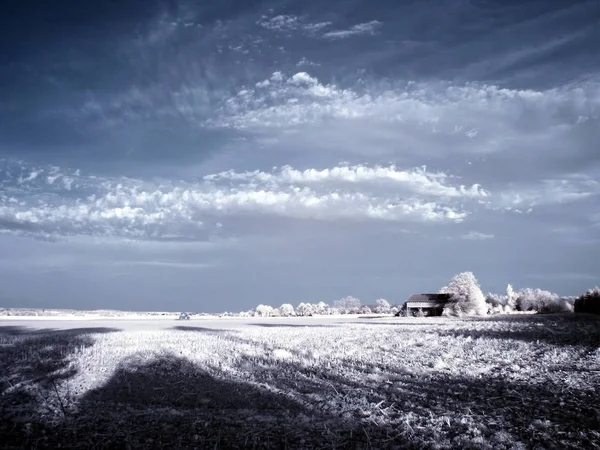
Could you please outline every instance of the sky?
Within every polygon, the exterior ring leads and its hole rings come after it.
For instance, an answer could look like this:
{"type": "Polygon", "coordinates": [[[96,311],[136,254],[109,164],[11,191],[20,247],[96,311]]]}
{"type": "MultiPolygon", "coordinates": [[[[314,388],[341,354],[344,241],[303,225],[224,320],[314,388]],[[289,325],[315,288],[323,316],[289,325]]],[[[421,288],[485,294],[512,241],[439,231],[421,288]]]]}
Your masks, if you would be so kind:
{"type": "Polygon", "coordinates": [[[106,1],[102,2],[7,0],[0,7],[0,307],[23,307],[223,312],[247,310],[257,305],[325,301],[353,295],[367,305],[382,297],[399,304],[414,292],[436,292],[460,271],[474,271],[484,292],[502,292],[510,282],[515,288],[538,287],[564,295],[577,295],[600,283],[600,1],[548,0],[267,1],[106,1]]]}

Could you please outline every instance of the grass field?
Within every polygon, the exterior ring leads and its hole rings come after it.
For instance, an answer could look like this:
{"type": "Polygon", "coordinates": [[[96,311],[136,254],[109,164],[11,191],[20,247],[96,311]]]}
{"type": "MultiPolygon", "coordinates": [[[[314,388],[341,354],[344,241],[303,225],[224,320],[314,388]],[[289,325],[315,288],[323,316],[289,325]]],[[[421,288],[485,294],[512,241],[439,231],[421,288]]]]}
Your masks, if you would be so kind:
{"type": "Polygon", "coordinates": [[[0,320],[0,448],[92,448],[130,448],[151,447],[188,448],[501,448],[600,448],[600,318],[585,314],[495,316],[483,319],[414,318],[305,318],[169,320],[108,320],[80,321],[0,320]]]}

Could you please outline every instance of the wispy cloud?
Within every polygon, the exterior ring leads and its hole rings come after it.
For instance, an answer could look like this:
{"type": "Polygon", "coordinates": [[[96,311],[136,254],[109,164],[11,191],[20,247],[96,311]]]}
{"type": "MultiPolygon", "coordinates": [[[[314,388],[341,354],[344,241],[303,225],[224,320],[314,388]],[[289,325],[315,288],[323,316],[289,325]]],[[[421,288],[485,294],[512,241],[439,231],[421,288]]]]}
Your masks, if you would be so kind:
{"type": "Polygon", "coordinates": [[[113,265],[126,266],[144,266],[160,268],[181,269],[190,269],[194,270],[212,268],[217,266],[217,264],[211,263],[188,262],[174,261],[139,261],[131,260],[129,261],[112,261],[109,263],[113,265]]]}
{"type": "Polygon", "coordinates": [[[495,236],[492,234],[488,234],[475,231],[471,231],[461,236],[462,239],[469,240],[486,240],[493,239],[495,236]]]}
{"type": "Polygon", "coordinates": [[[373,34],[384,24],[376,19],[371,21],[354,25],[348,29],[334,30],[324,33],[323,36],[324,38],[333,39],[343,39],[358,35],[373,34]]]}
{"type": "Polygon", "coordinates": [[[509,188],[499,194],[499,199],[498,206],[502,206],[506,208],[530,208],[555,204],[561,204],[574,202],[591,198],[591,197],[600,195],[600,183],[589,176],[583,175],[579,175],[557,179],[546,179],[536,183],[530,183],[529,185],[509,188]]]}
{"type": "Polygon", "coordinates": [[[290,127],[305,124],[315,124],[327,119],[347,120],[374,119],[383,122],[427,128],[431,132],[450,135],[462,135],[470,139],[486,139],[488,143],[486,151],[494,151],[504,140],[509,141],[518,130],[522,139],[536,132],[540,125],[550,132],[558,132],[561,128],[577,126],[581,116],[589,117],[590,113],[596,121],[600,118],[593,110],[600,107],[600,81],[583,86],[571,86],[543,91],[508,89],[495,86],[478,84],[453,85],[448,83],[400,83],[396,86],[342,87],[332,83],[323,83],[307,72],[300,72],[287,76],[281,72],[274,72],[270,78],[257,82],[255,87],[244,89],[222,101],[218,116],[207,121],[208,125],[244,128],[290,127]],[[530,131],[523,130],[521,120],[526,113],[532,125],[530,131]]]}
{"type": "Polygon", "coordinates": [[[300,32],[311,36],[333,40],[344,39],[360,35],[373,35],[382,27],[383,23],[377,20],[356,24],[346,29],[337,29],[325,31],[334,25],[331,21],[313,22],[308,21],[306,17],[300,17],[293,15],[284,15],[268,16],[263,16],[256,24],[267,30],[281,33],[300,32]]]}
{"type": "Polygon", "coordinates": [[[309,60],[305,57],[303,57],[296,65],[297,67],[308,66],[320,66],[320,64],[313,61],[309,60]]]}
{"type": "Polygon", "coordinates": [[[292,15],[278,15],[273,17],[264,16],[256,23],[267,30],[279,32],[302,31],[311,34],[316,33],[332,25],[331,22],[308,22],[303,18],[292,15]]]}

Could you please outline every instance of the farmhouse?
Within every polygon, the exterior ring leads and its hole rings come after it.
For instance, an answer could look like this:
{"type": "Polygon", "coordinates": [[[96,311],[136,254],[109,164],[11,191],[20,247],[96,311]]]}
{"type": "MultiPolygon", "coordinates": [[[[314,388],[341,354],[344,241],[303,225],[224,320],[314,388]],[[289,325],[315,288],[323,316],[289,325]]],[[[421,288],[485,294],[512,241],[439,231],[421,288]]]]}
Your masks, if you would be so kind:
{"type": "Polygon", "coordinates": [[[428,315],[441,315],[444,307],[451,298],[451,294],[434,294],[423,293],[419,294],[414,294],[410,296],[404,305],[407,315],[411,315],[411,310],[421,310],[428,315]]]}

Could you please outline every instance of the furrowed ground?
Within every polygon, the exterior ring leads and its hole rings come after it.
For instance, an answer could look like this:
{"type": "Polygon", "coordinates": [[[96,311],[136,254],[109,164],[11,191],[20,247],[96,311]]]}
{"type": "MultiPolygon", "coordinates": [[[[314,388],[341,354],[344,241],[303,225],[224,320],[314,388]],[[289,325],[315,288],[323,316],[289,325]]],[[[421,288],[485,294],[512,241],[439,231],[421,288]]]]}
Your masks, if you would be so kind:
{"type": "Polygon", "coordinates": [[[600,319],[589,315],[551,315],[498,316],[482,319],[402,318],[341,319],[337,318],[226,320],[192,320],[188,322],[146,320],[143,324],[121,321],[76,322],[0,321],[0,448],[138,448],[142,447],[197,448],[560,448],[600,448],[600,319]]]}

